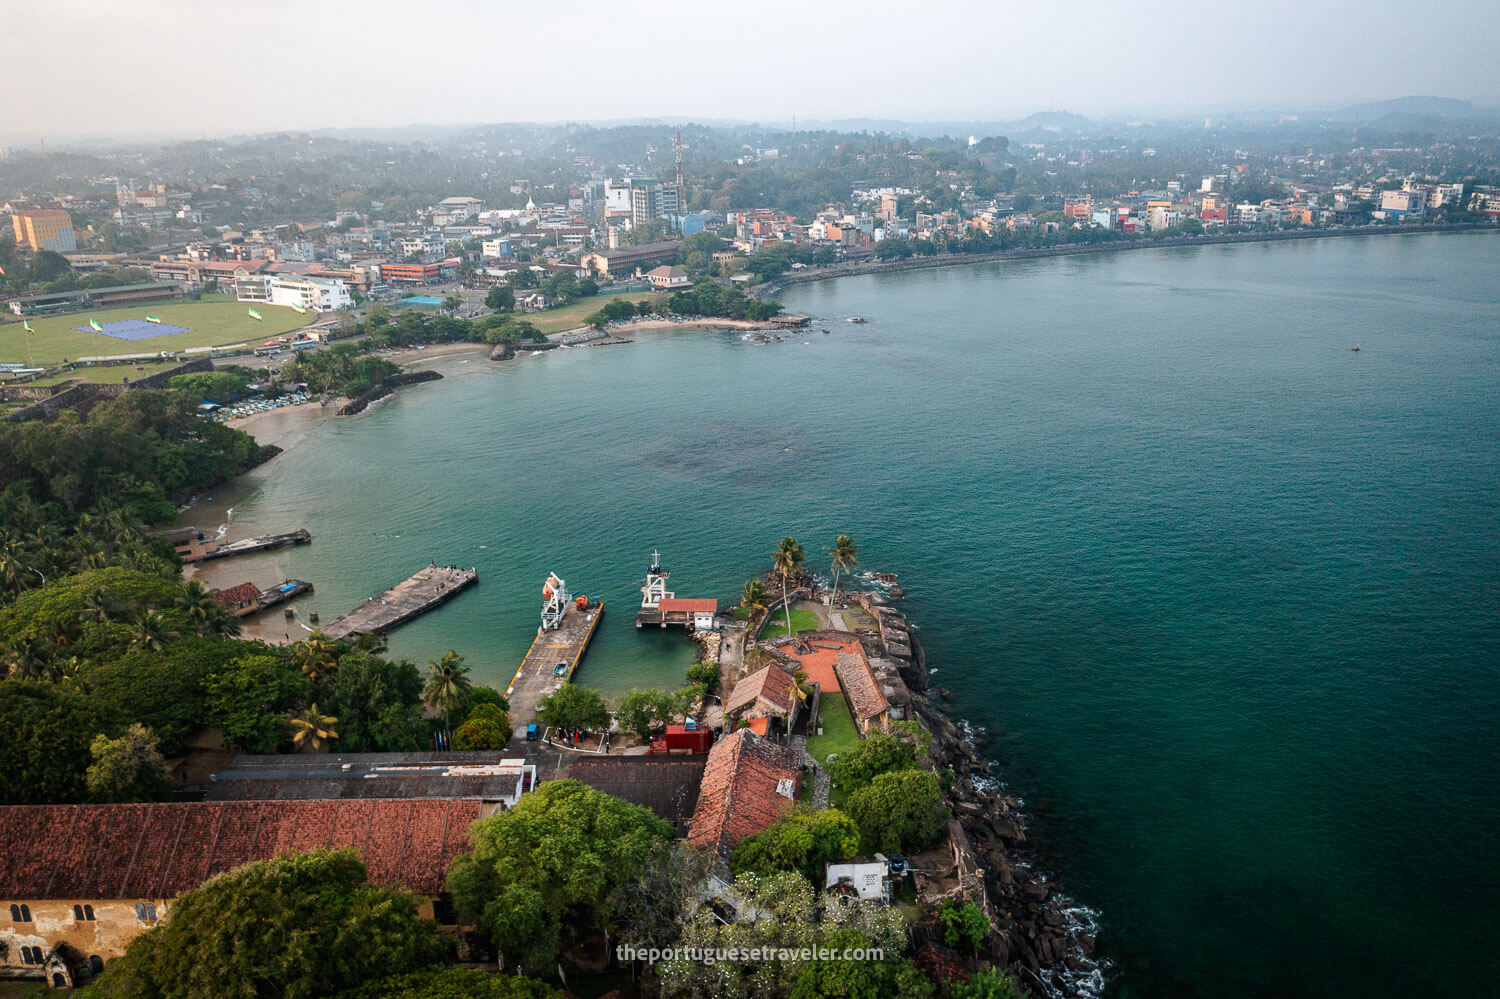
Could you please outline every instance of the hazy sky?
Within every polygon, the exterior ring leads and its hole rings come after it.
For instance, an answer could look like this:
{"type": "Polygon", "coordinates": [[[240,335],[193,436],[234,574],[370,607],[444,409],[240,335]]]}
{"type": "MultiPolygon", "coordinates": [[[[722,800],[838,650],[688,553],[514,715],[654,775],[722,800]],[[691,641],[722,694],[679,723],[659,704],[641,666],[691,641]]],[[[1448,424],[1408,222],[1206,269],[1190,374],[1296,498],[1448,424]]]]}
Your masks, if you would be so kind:
{"type": "Polygon", "coordinates": [[[1500,93],[1500,3],[1495,0],[1255,0],[1226,4],[1164,0],[925,0],[921,2],[590,0],[124,0],[0,0],[5,45],[0,60],[0,133],[10,141],[93,133],[263,130],[483,121],[545,121],[653,116],[759,120],[872,117],[918,120],[1008,117],[1050,107],[1081,112],[1331,106],[1418,93],[1493,102],[1500,93]]]}

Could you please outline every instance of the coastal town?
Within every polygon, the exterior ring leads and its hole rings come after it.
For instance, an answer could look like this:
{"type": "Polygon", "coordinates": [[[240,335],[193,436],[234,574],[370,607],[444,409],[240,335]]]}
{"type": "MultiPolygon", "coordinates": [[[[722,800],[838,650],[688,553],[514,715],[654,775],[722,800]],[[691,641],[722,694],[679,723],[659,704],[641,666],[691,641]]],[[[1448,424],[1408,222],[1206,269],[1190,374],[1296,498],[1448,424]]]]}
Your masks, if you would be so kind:
{"type": "MultiPolygon", "coordinates": [[[[1348,688],[1388,689],[1354,667],[1422,659],[1421,643],[1377,655],[1316,616],[1345,582],[1310,583],[1325,562],[1373,592],[1416,578],[1443,602],[1481,607],[1491,577],[1441,547],[1486,560],[1492,449],[1493,301],[1472,304],[1415,356],[1398,348],[1447,281],[1484,293],[1500,223],[1500,107],[1438,96],[1158,115],[1048,110],[995,120],[800,117],[808,75],[781,120],[675,115],[601,85],[577,109],[628,99],[620,117],[498,124],[374,125],[234,131],[189,126],[131,137],[0,138],[0,856],[0,999],[75,992],[90,999],[188,999],[217,994],[323,999],[850,999],[1102,999],[1103,995],[1336,995],[1318,970],[1333,951],[1304,921],[1365,909],[1328,902],[1310,875],[1363,848],[1377,801],[1352,798],[1350,828],[1282,867],[1302,813],[1323,816],[1374,732],[1402,734],[1389,705],[1359,716],[1348,690],[1305,690],[1314,661],[1348,688]],[[1383,525],[1352,548],[1316,521],[1351,496],[1383,525]],[[1435,541],[1412,528],[1453,525],[1390,500],[1383,488],[1440,493],[1462,523],[1435,541]],[[1325,250],[1330,274],[1265,320],[1295,270],[1325,250]],[[1325,712],[1359,721],[1346,757],[1320,750],[1325,712]],[[1401,439],[1415,409],[1437,445],[1401,439]],[[1380,476],[1327,491],[1328,469],[1380,476]]],[[[511,64],[430,92],[430,120],[457,121],[468,96],[552,92],[590,44],[559,33],[527,81],[511,64]]],[[[307,104],[306,69],[261,69],[246,88],[217,64],[216,111],[307,104]]],[[[372,57],[319,101],[377,110],[396,100],[390,65],[372,57]]],[[[330,31],[330,47],[371,37],[364,13],[330,31]]],[[[1419,638],[1419,601],[1395,588],[1388,599],[1419,638]]]]}
{"type": "MultiPolygon", "coordinates": [[[[573,327],[547,330],[560,336],[590,326],[589,298],[608,306],[623,292],[662,315],[696,307],[682,297],[705,284],[755,299],[800,276],[1008,254],[1106,249],[1191,241],[1492,224],[1500,217],[1500,188],[1485,182],[1493,148],[1451,135],[1414,145],[1369,146],[1404,132],[1351,122],[1337,141],[1320,122],[1319,145],[1288,155],[1281,134],[1297,135],[1297,118],[1266,124],[1203,122],[1215,145],[1151,123],[1105,125],[1066,115],[1039,115],[1018,124],[1016,137],[973,135],[918,143],[888,135],[775,134],[776,144],[734,148],[728,137],[700,127],[663,131],[630,162],[609,164],[607,136],[576,138],[574,155],[561,163],[505,146],[503,134],[480,132],[444,151],[457,171],[475,176],[472,186],[423,201],[418,192],[365,198],[356,190],[282,189],[271,176],[234,184],[184,171],[168,147],[154,171],[127,170],[57,175],[49,172],[0,192],[0,298],[8,308],[0,320],[37,329],[50,317],[74,317],[83,331],[107,314],[94,339],[48,350],[49,329],[3,348],[0,384],[65,381],[62,364],[123,364],[313,350],[349,332],[350,317],[383,307],[459,317],[576,315],[573,327]],[[264,327],[267,307],[290,311],[290,336],[238,326],[217,339],[207,328],[152,325],[144,318],[172,303],[206,301],[236,301],[264,327]],[[852,181],[819,197],[798,178],[830,163],[852,181]],[[785,195],[756,197],[739,180],[776,178],[785,195]]],[[[48,162],[35,151],[0,148],[0,166],[27,176],[48,162]]],[[[319,159],[361,161],[369,152],[334,144],[319,159]]]]}

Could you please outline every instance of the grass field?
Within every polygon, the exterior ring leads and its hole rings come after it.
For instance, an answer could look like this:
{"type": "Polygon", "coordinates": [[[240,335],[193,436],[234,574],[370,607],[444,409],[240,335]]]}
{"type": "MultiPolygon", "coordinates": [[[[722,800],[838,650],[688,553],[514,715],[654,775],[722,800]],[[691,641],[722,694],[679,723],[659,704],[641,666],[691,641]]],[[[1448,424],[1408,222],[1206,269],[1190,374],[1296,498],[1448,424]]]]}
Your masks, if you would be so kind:
{"type": "MultiPolygon", "coordinates": [[[[820,625],[817,615],[813,610],[793,607],[791,614],[793,633],[818,629],[820,625]]],[[[760,636],[761,641],[768,641],[787,634],[786,617],[785,611],[779,611],[771,615],[770,621],[760,636]]]]}
{"type": "Polygon", "coordinates": [[[807,750],[818,762],[826,765],[828,755],[834,753],[844,753],[858,745],[860,738],[842,693],[826,692],[819,699],[820,723],[825,731],[823,735],[808,735],[807,750]]]}
{"type": "Polygon", "coordinates": [[[115,356],[214,346],[266,339],[309,324],[316,317],[311,314],[300,314],[288,307],[259,304],[255,307],[265,318],[259,322],[248,316],[248,305],[223,296],[196,302],[142,304],[118,309],[29,318],[36,334],[25,334],[20,320],[0,325],[0,361],[46,364],[92,356],[115,356]],[[72,327],[87,326],[90,317],[102,323],[128,319],[141,319],[148,315],[162,319],[164,323],[189,328],[190,332],[134,341],[120,339],[72,327]]]}
{"type": "Polygon", "coordinates": [[[529,314],[518,314],[517,318],[533,323],[546,335],[578,328],[585,325],[586,317],[604,307],[609,302],[623,298],[633,302],[650,298],[652,294],[643,290],[629,293],[603,294],[586,298],[562,307],[529,314]]]}
{"type": "Polygon", "coordinates": [[[133,364],[122,363],[108,366],[104,365],[82,366],[58,375],[37,379],[26,384],[47,385],[70,381],[81,381],[93,383],[120,383],[125,377],[134,381],[169,368],[179,366],[182,361],[173,360],[133,364]]]}

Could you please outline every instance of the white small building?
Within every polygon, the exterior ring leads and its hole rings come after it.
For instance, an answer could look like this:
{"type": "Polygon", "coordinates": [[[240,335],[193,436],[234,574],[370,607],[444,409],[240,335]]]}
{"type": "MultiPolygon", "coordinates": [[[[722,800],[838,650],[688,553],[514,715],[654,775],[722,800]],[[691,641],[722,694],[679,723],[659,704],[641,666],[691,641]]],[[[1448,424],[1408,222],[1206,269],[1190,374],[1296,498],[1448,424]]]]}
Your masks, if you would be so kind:
{"type": "Polygon", "coordinates": [[[852,890],[861,901],[889,901],[888,864],[882,860],[856,859],[839,863],[831,863],[826,866],[825,891],[838,890],[847,893],[852,890]]]}

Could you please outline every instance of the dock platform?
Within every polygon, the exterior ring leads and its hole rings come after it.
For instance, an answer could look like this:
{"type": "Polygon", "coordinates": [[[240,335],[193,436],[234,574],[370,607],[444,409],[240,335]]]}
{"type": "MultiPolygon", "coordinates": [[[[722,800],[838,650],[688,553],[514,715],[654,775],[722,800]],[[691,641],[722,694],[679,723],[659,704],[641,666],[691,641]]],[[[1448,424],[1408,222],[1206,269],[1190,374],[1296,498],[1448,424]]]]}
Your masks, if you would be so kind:
{"type": "Polygon", "coordinates": [[[520,666],[505,693],[518,738],[524,739],[527,725],[536,721],[537,704],[543,698],[571,680],[604,611],[603,602],[591,602],[585,611],[573,604],[569,605],[557,630],[544,630],[540,628],[520,666]],[[565,665],[565,671],[559,674],[556,669],[565,665]]]}
{"type": "Polygon", "coordinates": [[[175,549],[184,563],[191,563],[248,554],[257,552],[310,543],[312,539],[309,531],[303,527],[291,532],[253,537],[231,542],[221,542],[217,539],[202,536],[177,544],[175,549]]]}
{"type": "Polygon", "coordinates": [[[477,570],[431,565],[420,570],[407,579],[364,602],[353,610],[330,623],[323,631],[332,641],[351,641],[361,634],[384,634],[432,609],[478,582],[477,570]]]}

